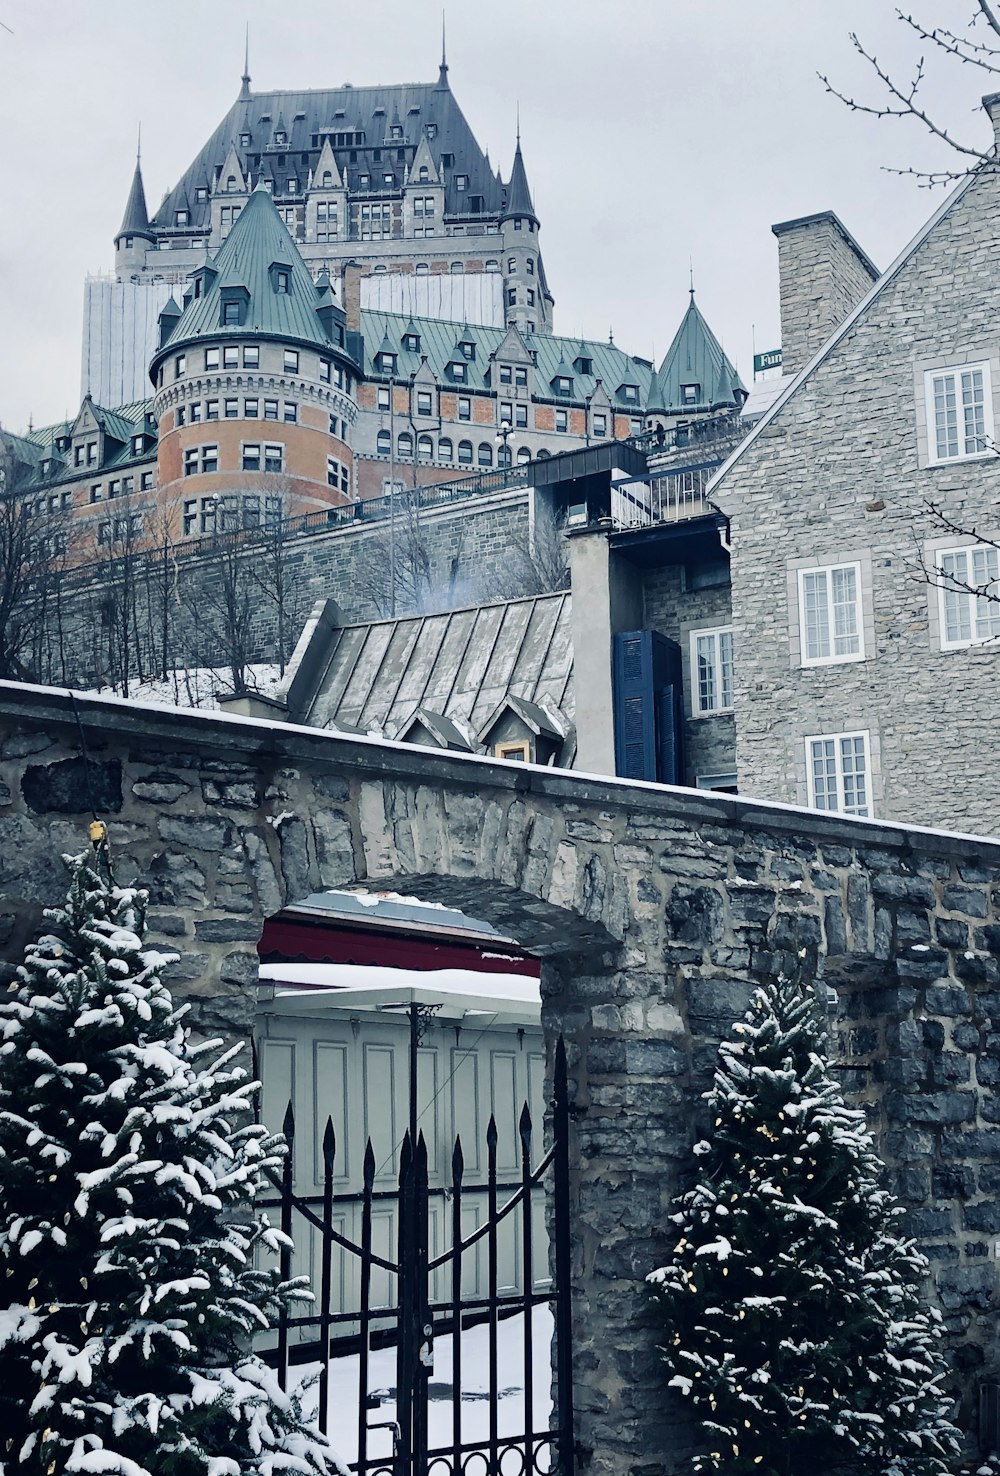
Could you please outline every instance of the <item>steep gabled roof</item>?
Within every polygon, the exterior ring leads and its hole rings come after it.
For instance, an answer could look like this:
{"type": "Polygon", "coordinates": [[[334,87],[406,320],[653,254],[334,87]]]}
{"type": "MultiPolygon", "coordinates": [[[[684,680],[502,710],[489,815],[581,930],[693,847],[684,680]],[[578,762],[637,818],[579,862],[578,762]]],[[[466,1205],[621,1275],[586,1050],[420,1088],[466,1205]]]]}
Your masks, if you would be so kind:
{"type": "MultiPolygon", "coordinates": [[[[347,87],[301,91],[255,92],[236,101],[154,215],[151,225],[154,233],[173,228],[175,210],[185,190],[192,200],[190,221],[191,231],[208,234],[211,224],[211,203],[198,200],[195,185],[218,179],[233,140],[244,177],[268,174],[275,119],[288,119],[286,153],[296,159],[295,173],[301,178],[319,163],[322,135],[363,129],[366,142],[353,146],[357,170],[380,171],[383,163],[374,161],[373,149],[384,150],[384,117],[397,113],[404,131],[401,144],[417,146],[423,132],[434,133],[427,143],[438,175],[445,183],[445,209],[468,213],[470,195],[482,195],[484,214],[497,214],[503,207],[503,187],[491,168],[451,90],[446,85],[404,84],[395,86],[347,87]],[[467,188],[460,193],[453,181],[458,173],[468,176],[467,188]],[[238,142],[245,132],[252,136],[248,149],[238,142]],[[447,170],[442,170],[442,155],[454,158],[447,170]],[[307,165],[302,165],[300,155],[307,155],[307,165]]],[[[349,154],[340,148],[339,168],[342,173],[349,154]]]]}
{"type": "Polygon", "coordinates": [[[115,244],[122,237],[128,235],[145,237],[152,240],[149,222],[139,159],[137,159],[131,186],[120,230],[115,238],[115,244]]]}
{"type": "Polygon", "coordinates": [[[329,286],[317,288],[267,189],[258,184],[214,259],[215,280],[205,279],[205,291],[187,305],[168,340],[171,349],[200,337],[217,337],[229,333],[245,337],[249,331],[328,348],[332,346],[316,309],[329,286]],[[245,291],[248,301],[242,325],[221,326],[223,295],[235,288],[245,291]],[[272,268],[278,265],[288,273],[287,291],[276,292],[272,268]]]}
{"type": "Polygon", "coordinates": [[[692,289],[687,310],[656,376],[647,403],[647,409],[672,413],[740,406],[746,393],[741,380],[697,306],[692,289]],[[697,401],[685,400],[681,387],[686,385],[698,385],[697,401]]]}

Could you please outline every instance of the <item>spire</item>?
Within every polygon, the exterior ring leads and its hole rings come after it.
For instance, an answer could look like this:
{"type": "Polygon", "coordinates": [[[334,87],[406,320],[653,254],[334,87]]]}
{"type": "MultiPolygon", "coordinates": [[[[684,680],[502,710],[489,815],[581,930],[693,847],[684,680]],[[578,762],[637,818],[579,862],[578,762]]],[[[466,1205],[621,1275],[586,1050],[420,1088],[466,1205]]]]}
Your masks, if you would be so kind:
{"type": "Polygon", "coordinates": [[[439,76],[437,86],[438,89],[448,89],[449,85],[448,78],[448,66],[446,58],[446,46],[445,13],[442,9],[442,44],[441,61],[439,69],[439,76]]]}
{"type": "Polygon", "coordinates": [[[249,72],[249,25],[247,24],[245,30],[245,49],[244,70],[241,80],[241,84],[240,100],[250,99],[251,91],[250,85],[251,79],[249,72]]]}
{"type": "Polygon", "coordinates": [[[115,238],[115,246],[123,236],[141,236],[149,240],[153,239],[150,229],[142,177],[139,148],[137,147],[136,165],[121,227],[115,238]]]}
{"type": "Polygon", "coordinates": [[[739,376],[695,303],[692,282],[687,310],[651,386],[646,408],[672,414],[738,408],[746,394],[739,376]]]}
{"type": "Polygon", "coordinates": [[[507,189],[507,197],[501,220],[513,217],[527,217],[539,224],[534,210],[522,155],[518,114],[517,125],[517,142],[510,180],[507,189]]]}

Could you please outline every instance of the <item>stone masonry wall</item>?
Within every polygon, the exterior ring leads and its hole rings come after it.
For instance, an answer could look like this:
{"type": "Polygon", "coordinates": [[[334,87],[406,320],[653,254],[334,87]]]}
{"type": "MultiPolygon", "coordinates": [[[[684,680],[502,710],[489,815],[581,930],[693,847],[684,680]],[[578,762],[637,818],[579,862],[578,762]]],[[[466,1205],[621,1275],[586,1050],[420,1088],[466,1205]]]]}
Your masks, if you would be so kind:
{"type": "MultiPolygon", "coordinates": [[[[396,552],[403,582],[397,590],[397,610],[412,608],[414,585],[423,608],[448,609],[516,593],[529,573],[527,492],[520,490],[421,511],[416,520],[401,508],[396,528],[396,552]]],[[[287,589],[285,608],[285,656],[287,660],[316,599],[333,596],[350,621],[383,618],[389,611],[390,521],[384,520],[290,538],[281,546],[287,589]]],[[[60,611],[51,615],[47,659],[40,675],[49,682],[97,685],[114,673],[114,659],[104,627],[109,593],[121,599],[120,586],[97,577],[91,585],[68,594],[60,611]],[[60,655],[57,624],[63,636],[60,655]]],[[[173,666],[218,665],[223,659],[217,634],[223,575],[217,553],[178,560],[170,569],[168,602],[173,666]]],[[[272,554],[267,544],[247,545],[247,560],[259,568],[260,580],[248,579],[250,660],[261,662],[277,661],[278,607],[269,593],[274,577],[272,554]]],[[[162,642],[162,573],[156,560],[138,568],[132,643],[144,674],[157,673],[162,642]]]]}
{"type": "Polygon", "coordinates": [[[642,587],[646,626],[662,633],[680,644],[682,653],[685,715],[685,782],[694,786],[699,775],[715,775],[736,773],[736,753],[734,719],[731,713],[704,717],[692,715],[696,699],[691,664],[691,630],[731,625],[730,588],[728,584],[697,590],[686,589],[685,566],[673,565],[644,572],[642,587]]]}
{"type": "Polygon", "coordinates": [[[1000,426],[1000,236],[1000,173],[988,170],[971,181],[842,340],[747,447],[712,495],[731,521],[738,769],[741,789],[770,799],[806,803],[805,737],[860,731],[869,734],[876,816],[991,834],[1000,830],[1000,711],[996,702],[1000,641],[942,650],[938,593],[921,576],[921,557],[933,568],[935,548],[972,540],[945,531],[929,509],[934,502],[957,527],[996,537],[1000,460],[995,455],[928,465],[924,372],[970,362],[990,365],[994,422],[1000,426]],[[801,662],[796,581],[798,567],[856,561],[861,565],[865,659],[806,667],[801,662]]]}
{"type": "Polygon", "coordinates": [[[933,1267],[930,1292],[944,1309],[965,1427],[972,1430],[977,1386],[1000,1372],[996,1238],[1000,1230],[1000,843],[864,822],[734,798],[614,781],[214,715],[143,708],[111,699],[77,698],[90,763],[85,764],[73,707],[66,693],[0,684],[0,955],[13,962],[45,903],[65,886],[58,853],[82,848],[92,804],[109,823],[118,876],[150,887],[152,936],[181,952],[171,985],[194,1002],[197,1026],[246,1038],[255,1013],[256,945],[265,918],[319,888],[361,883],[392,886],[486,919],[542,957],[543,1022],[549,1051],[560,1032],[567,1040],[574,1133],[571,1155],[575,1415],[582,1463],[603,1476],[680,1472],[689,1437],[682,1407],[665,1391],[644,1275],[670,1254],[666,1218],[673,1198],[692,1174],[691,1143],[707,1129],[702,1101],[720,1037],[745,1007],[755,982],[776,972],[804,946],[838,996],[837,1046],[848,1089],[866,1105],[893,1183],[933,1267]]]}

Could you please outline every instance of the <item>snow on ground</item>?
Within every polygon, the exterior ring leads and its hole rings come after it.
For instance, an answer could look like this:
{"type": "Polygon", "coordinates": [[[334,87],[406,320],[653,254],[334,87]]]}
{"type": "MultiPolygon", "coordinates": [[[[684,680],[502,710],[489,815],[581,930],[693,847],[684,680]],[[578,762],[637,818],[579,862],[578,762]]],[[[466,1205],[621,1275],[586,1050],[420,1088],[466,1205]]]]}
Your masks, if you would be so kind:
{"type": "MultiPolygon", "coordinates": [[[[487,1323],[465,1330],[462,1336],[461,1435],[463,1443],[486,1442],[489,1437],[489,1331],[487,1323]]],[[[522,1435],[525,1429],[524,1366],[524,1315],[519,1314],[498,1324],[498,1428],[501,1439],[522,1435]]],[[[331,1438],[343,1462],[357,1460],[356,1414],[359,1396],[359,1356],[355,1354],[330,1361],[331,1438]]],[[[453,1439],[453,1340],[449,1332],[435,1338],[433,1367],[429,1388],[429,1448],[449,1446],[453,1439]]],[[[531,1419],[534,1432],[547,1430],[551,1412],[551,1346],[553,1319],[549,1305],[535,1306],[530,1317],[533,1360],[531,1419]]],[[[369,1426],[395,1420],[396,1350],[390,1348],[372,1351],[369,1357],[368,1392],[382,1397],[379,1408],[368,1412],[369,1426]]],[[[303,1365],[289,1371],[302,1382],[314,1380],[304,1394],[307,1417],[315,1419],[318,1407],[317,1365],[303,1365]]],[[[369,1457],[391,1456],[393,1435],[389,1429],[376,1429],[369,1437],[369,1457]]]]}
{"type": "MultiPolygon", "coordinates": [[[[228,668],[201,667],[174,670],[165,679],[129,680],[129,699],[156,705],[218,710],[218,696],[232,695],[232,675],[228,668]]],[[[262,663],[247,667],[247,682],[252,694],[273,697],[282,679],[278,664],[262,663]]],[[[105,687],[96,690],[96,695],[120,695],[117,688],[105,687]]]]}

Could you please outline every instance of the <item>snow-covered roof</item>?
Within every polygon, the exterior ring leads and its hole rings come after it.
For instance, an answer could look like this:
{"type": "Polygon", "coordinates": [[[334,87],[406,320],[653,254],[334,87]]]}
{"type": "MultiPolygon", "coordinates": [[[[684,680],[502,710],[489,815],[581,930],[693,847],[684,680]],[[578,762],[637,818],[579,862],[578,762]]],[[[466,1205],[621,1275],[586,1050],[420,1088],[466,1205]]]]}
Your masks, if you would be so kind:
{"type": "Polygon", "coordinates": [[[267,1013],[286,1015],[318,1015],[333,1010],[383,1010],[389,1005],[416,1003],[441,1004],[439,1018],[475,1020],[481,1026],[495,1022],[533,1024],[540,1020],[540,997],[538,980],[521,974],[481,973],[466,969],[423,970],[393,969],[345,964],[280,962],[260,965],[260,981],[275,988],[274,1000],[261,1003],[267,1013]]]}

